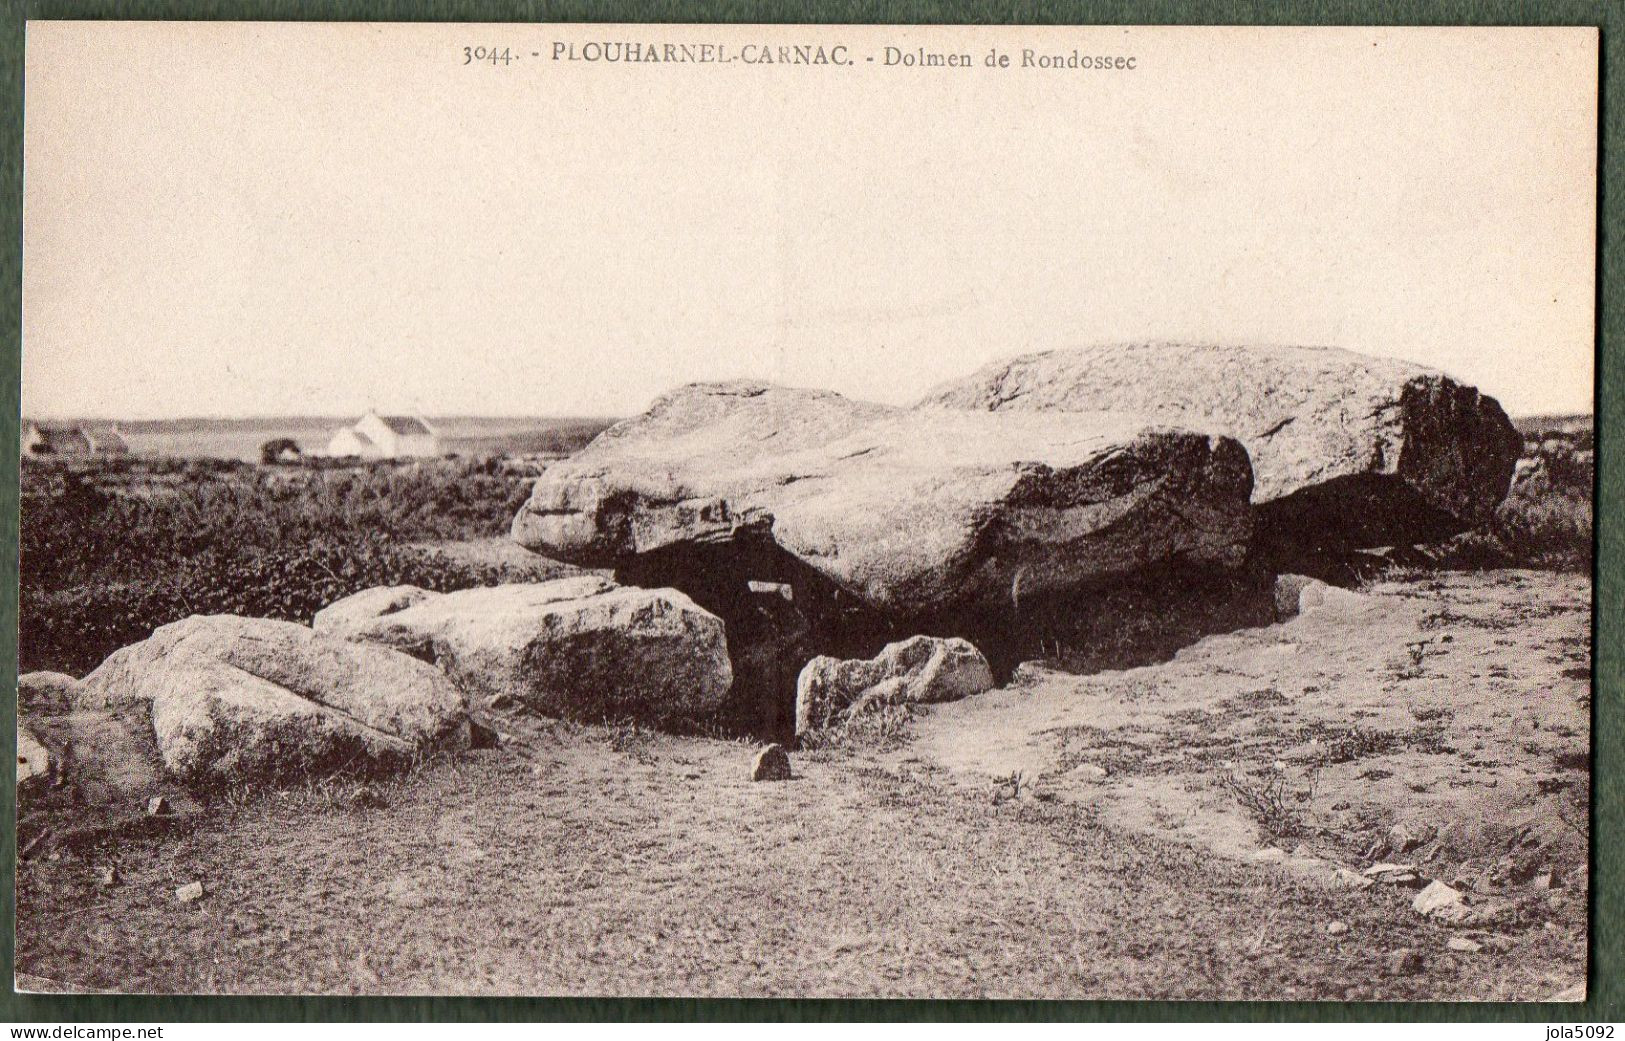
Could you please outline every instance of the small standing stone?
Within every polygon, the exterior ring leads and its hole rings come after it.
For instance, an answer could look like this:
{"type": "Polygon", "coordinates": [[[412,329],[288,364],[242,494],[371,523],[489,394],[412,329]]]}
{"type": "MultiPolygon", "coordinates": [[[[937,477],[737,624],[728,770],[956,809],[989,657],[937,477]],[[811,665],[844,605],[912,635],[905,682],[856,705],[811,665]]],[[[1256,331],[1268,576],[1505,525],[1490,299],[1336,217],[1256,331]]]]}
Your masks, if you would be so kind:
{"type": "Polygon", "coordinates": [[[121,880],[120,874],[115,864],[108,864],[101,869],[100,876],[100,882],[103,887],[112,887],[118,885],[121,880]]]}
{"type": "Polygon", "coordinates": [[[1394,952],[1389,961],[1389,971],[1390,975],[1402,976],[1419,974],[1424,969],[1424,960],[1419,952],[1409,949],[1401,949],[1394,952]]]}
{"type": "Polygon", "coordinates": [[[788,780],[792,778],[790,759],[784,748],[778,744],[769,744],[755,759],[752,770],[751,779],[755,781],[777,781],[788,780]]]}
{"type": "Polygon", "coordinates": [[[167,798],[160,796],[149,799],[146,808],[148,816],[156,817],[167,816],[171,814],[172,808],[167,798]]]}
{"type": "Polygon", "coordinates": [[[183,903],[192,903],[201,899],[204,895],[204,886],[199,880],[179,887],[175,891],[176,900],[183,903]]]}

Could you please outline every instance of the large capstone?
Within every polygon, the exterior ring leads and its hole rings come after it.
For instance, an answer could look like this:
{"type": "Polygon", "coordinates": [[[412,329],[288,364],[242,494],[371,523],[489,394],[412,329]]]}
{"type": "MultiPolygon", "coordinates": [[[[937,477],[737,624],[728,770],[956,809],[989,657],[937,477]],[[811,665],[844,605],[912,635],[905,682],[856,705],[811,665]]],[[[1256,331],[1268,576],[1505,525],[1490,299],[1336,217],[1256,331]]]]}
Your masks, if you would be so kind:
{"type": "Polygon", "coordinates": [[[193,783],[223,783],[286,779],[360,768],[397,767],[433,749],[467,743],[464,698],[438,669],[388,648],[357,645],[286,621],[218,615],[193,617],[161,627],[148,640],[118,650],[84,681],[78,699],[84,707],[117,710],[138,706],[147,709],[165,769],[193,783]]]}
{"type": "Polygon", "coordinates": [[[1090,413],[1102,409],[1125,410],[1158,421],[1236,438],[1250,453],[1254,475],[1253,498],[1259,507],[1260,545],[1274,558],[1308,552],[1407,544],[1441,538],[1487,521],[1508,490],[1522,441],[1497,401],[1445,375],[1408,362],[1327,348],[1127,344],[1031,354],[995,363],[933,391],[920,403],[925,409],[947,407],[1004,413],[1090,413]]]}
{"type": "Polygon", "coordinates": [[[653,722],[704,719],[722,704],[732,682],[727,637],[722,621],[677,590],[624,587],[597,576],[580,576],[539,583],[512,584],[441,594],[405,587],[363,591],[318,612],[313,627],[330,635],[394,648],[438,665],[469,697],[485,699],[504,695],[548,715],[594,720],[630,717],[653,722]]]}
{"type": "Polygon", "coordinates": [[[873,655],[887,642],[914,634],[969,637],[1003,669],[1025,654],[1022,619],[1051,598],[1115,584],[1161,566],[1224,570],[1244,561],[1251,531],[1250,469],[1245,452],[1233,439],[1151,425],[1129,416],[1101,414],[1088,418],[902,409],[851,400],[838,394],[744,382],[687,386],[659,398],[647,413],[612,427],[576,456],[548,468],[513,522],[513,538],[530,549],[574,564],[615,569],[616,580],[644,587],[679,587],[728,626],[736,686],[723,712],[754,732],[780,738],[794,731],[795,676],[816,653],[856,659],[873,655]]]}
{"type": "Polygon", "coordinates": [[[768,543],[864,606],[898,618],[997,604],[1139,571],[1150,564],[1175,558],[1210,565],[1234,565],[1244,557],[1249,530],[1250,471],[1244,450],[1232,439],[1159,427],[1120,414],[1077,417],[898,409],[853,401],[836,394],[747,383],[686,386],[663,397],[644,415],[615,425],[572,459],[547,468],[513,523],[513,536],[526,547],[573,564],[623,568],[646,558],[722,545],[727,557],[772,556],[768,543]]]}

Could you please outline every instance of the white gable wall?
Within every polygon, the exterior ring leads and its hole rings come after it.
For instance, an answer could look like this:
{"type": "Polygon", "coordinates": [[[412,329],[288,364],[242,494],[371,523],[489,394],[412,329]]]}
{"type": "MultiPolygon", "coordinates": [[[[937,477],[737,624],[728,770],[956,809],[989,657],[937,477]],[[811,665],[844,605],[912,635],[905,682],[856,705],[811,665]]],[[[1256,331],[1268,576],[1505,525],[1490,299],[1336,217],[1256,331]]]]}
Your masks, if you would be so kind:
{"type": "Polygon", "coordinates": [[[331,456],[356,456],[372,458],[378,455],[377,445],[368,444],[358,437],[354,428],[346,427],[336,432],[327,446],[327,454],[331,456]]]}

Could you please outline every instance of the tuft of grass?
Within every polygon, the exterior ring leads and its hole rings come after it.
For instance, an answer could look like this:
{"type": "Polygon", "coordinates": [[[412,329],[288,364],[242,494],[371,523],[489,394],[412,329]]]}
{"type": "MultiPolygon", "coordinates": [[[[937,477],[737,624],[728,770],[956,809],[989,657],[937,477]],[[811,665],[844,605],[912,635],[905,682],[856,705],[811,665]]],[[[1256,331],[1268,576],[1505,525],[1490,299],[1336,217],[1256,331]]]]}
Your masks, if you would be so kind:
{"type": "Polygon", "coordinates": [[[1313,800],[1318,784],[1318,769],[1311,769],[1301,785],[1293,782],[1283,768],[1276,766],[1260,773],[1250,774],[1235,772],[1220,777],[1220,783],[1253,818],[1264,835],[1274,841],[1310,834],[1311,830],[1302,809],[1313,800]]]}

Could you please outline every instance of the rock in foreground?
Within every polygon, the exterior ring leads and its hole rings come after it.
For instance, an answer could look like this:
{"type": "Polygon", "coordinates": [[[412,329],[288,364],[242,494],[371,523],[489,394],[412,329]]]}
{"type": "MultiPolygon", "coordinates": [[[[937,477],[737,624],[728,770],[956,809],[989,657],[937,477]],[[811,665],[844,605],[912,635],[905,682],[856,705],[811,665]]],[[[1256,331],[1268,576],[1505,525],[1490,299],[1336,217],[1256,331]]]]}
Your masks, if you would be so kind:
{"type": "Polygon", "coordinates": [[[386,648],[355,645],[290,622],[220,615],[192,617],[160,628],[149,639],[117,651],[83,682],[82,699],[86,705],[114,710],[149,706],[153,731],[165,770],[192,782],[219,783],[286,779],[367,766],[398,766],[427,750],[468,740],[463,698],[445,677],[431,666],[386,648]]]}
{"type": "Polygon", "coordinates": [[[989,690],[995,683],[988,661],[974,646],[962,639],[919,636],[889,645],[876,657],[866,660],[842,660],[825,656],[816,657],[803,668],[797,684],[796,732],[800,734],[883,705],[955,700],[989,690]]]}
{"type": "Polygon", "coordinates": [[[1255,476],[1253,498],[1260,506],[1264,532],[1279,542],[1309,538],[1317,546],[1358,548],[1436,540],[1487,520],[1507,492],[1521,447],[1520,438],[1497,401],[1438,372],[1395,359],[1370,357],[1338,349],[1136,344],[1044,352],[999,362],[932,392],[921,405],[1001,412],[1129,411],[1157,421],[1234,437],[1249,451],[1255,476]]]}
{"type": "Polygon", "coordinates": [[[802,581],[814,575],[847,598],[892,617],[915,617],[967,607],[1010,604],[1021,596],[1069,589],[1171,560],[1228,565],[1242,560],[1250,530],[1250,472],[1245,452],[1234,440],[1148,426],[1134,418],[905,410],[853,401],[836,394],[747,383],[686,386],[659,399],[646,414],[613,426],[578,455],[547,470],[513,523],[513,537],[526,547],[578,565],[623,567],[652,559],[668,560],[667,580],[680,587],[732,566],[751,579],[802,581]]]}
{"type": "Polygon", "coordinates": [[[705,717],[722,702],[732,681],[724,623],[676,590],[622,587],[599,577],[581,576],[540,583],[513,584],[441,594],[418,590],[403,598],[400,588],[366,591],[332,605],[316,616],[316,627],[327,634],[396,648],[438,665],[470,698],[510,697],[544,714],[592,720],[628,716],[655,721],[705,717]]]}

